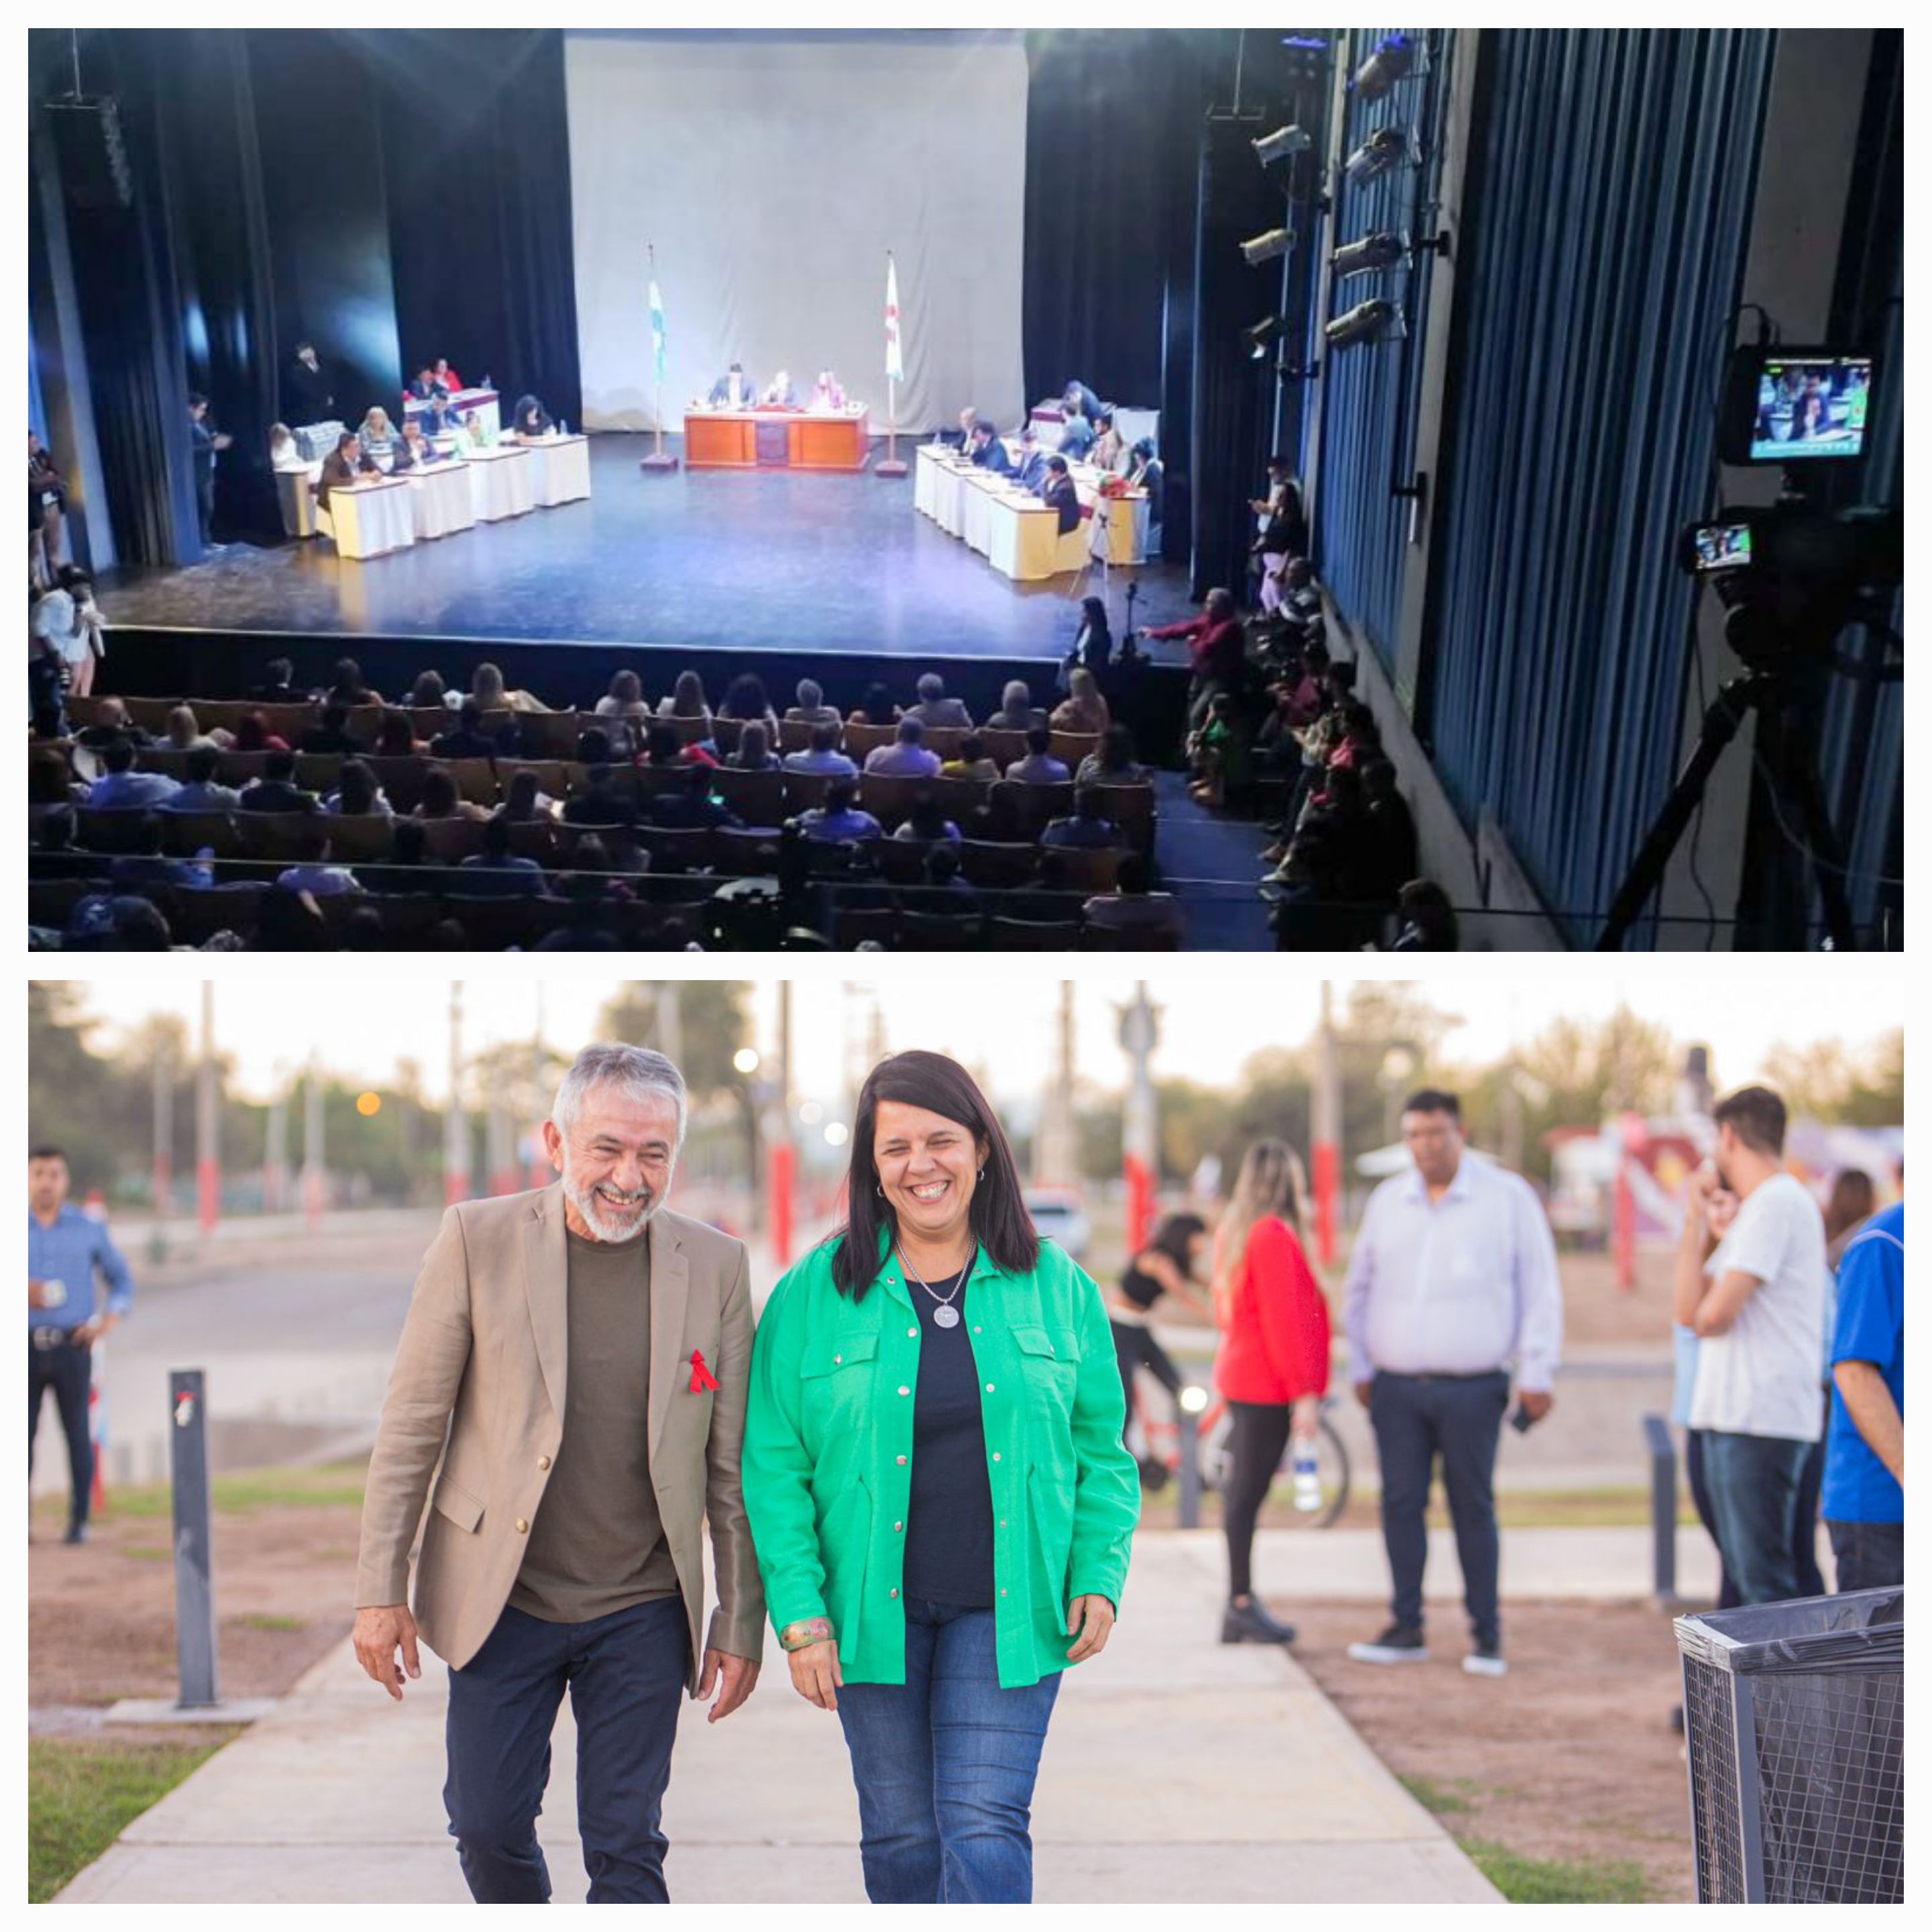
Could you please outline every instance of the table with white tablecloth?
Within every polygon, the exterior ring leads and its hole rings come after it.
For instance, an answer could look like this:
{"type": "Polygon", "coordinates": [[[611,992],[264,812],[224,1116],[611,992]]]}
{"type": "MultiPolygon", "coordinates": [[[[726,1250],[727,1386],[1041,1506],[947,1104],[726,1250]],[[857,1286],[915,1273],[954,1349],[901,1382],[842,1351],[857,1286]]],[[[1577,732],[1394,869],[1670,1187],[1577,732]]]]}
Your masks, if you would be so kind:
{"type": "Polygon", "coordinates": [[[318,462],[275,465],[274,471],[284,532],[291,537],[306,538],[316,534],[316,505],[313,488],[320,473],[321,464],[318,462]]]}
{"type": "MultiPolygon", "coordinates": [[[[1058,512],[1004,476],[972,464],[950,448],[922,444],[918,449],[914,486],[914,508],[984,556],[1001,573],[1016,580],[1037,580],[1077,569],[1083,565],[1097,527],[1090,519],[1063,540],[1058,530],[1058,512]]],[[[1138,562],[1144,560],[1146,515],[1145,494],[1136,492],[1132,497],[1108,501],[1104,529],[1110,562],[1138,562]]],[[[1084,504],[1098,502],[1100,472],[1072,470],[1084,504]]]]}
{"type": "Polygon", "coordinates": [[[536,466],[526,450],[519,445],[504,444],[472,451],[464,464],[472,480],[475,514],[478,521],[492,521],[522,514],[535,507],[536,466]]]}
{"type": "MultiPolygon", "coordinates": [[[[474,388],[455,392],[448,398],[444,407],[459,421],[474,410],[490,438],[494,439],[500,432],[499,393],[493,389],[474,388]]],[[[411,398],[405,400],[405,417],[427,419],[433,405],[428,400],[411,398]]],[[[424,426],[426,433],[429,425],[425,419],[424,426]]]]}
{"type": "Polygon", "coordinates": [[[332,489],[327,505],[338,556],[361,561],[412,545],[416,538],[414,496],[407,478],[380,478],[332,489]]]}
{"type": "Polygon", "coordinates": [[[429,540],[473,527],[477,520],[473,490],[464,461],[446,459],[417,465],[405,474],[413,496],[415,535],[418,540],[429,540]]]}
{"type": "Polygon", "coordinates": [[[588,436],[580,435],[549,435],[520,444],[532,459],[534,470],[533,498],[537,506],[546,507],[588,498],[590,490],[588,436]]]}

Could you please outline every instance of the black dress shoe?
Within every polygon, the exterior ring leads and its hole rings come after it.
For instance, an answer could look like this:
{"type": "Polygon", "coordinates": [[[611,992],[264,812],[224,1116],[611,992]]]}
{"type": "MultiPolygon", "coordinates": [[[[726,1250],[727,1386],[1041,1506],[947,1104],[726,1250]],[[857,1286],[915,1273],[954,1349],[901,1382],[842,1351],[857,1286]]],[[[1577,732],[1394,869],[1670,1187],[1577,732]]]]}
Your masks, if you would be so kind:
{"type": "Polygon", "coordinates": [[[80,1544],[86,1543],[89,1539],[88,1528],[85,1523],[73,1523],[69,1526],[63,1539],[64,1543],[69,1544],[80,1544]]]}
{"type": "Polygon", "coordinates": [[[1295,1628],[1276,1620],[1256,1600],[1252,1598],[1245,1606],[1230,1602],[1225,1610],[1220,1640],[1224,1643],[1254,1642],[1286,1645],[1294,1640],[1295,1628]]]}

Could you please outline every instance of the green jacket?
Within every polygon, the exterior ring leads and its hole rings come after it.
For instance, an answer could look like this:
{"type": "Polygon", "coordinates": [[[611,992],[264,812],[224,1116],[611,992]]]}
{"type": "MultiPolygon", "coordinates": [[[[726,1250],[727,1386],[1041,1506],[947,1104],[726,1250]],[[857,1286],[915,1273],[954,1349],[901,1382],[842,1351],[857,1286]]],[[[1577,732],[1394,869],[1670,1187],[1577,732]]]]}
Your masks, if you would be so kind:
{"type": "MultiPolygon", "coordinates": [[[[775,1288],[757,1331],[742,1455],[744,1496],[773,1628],[824,1615],[832,1621],[846,1682],[904,1683],[905,1616],[900,1598],[910,1478],[914,1400],[924,1321],[894,1256],[856,1304],[834,1287],[830,1244],[806,1256],[775,1288]]],[[[1108,1320],[1098,1287],[1059,1247],[1043,1241],[1036,1266],[1028,1274],[1004,1274],[980,1249],[969,1282],[968,1328],[980,1378],[994,1518],[996,1653],[1000,1686],[1025,1687],[1066,1666],[1068,1606],[1074,1596],[1098,1593],[1119,1606],[1140,1500],[1137,1467],[1123,1444],[1124,1395],[1108,1320]]]]}

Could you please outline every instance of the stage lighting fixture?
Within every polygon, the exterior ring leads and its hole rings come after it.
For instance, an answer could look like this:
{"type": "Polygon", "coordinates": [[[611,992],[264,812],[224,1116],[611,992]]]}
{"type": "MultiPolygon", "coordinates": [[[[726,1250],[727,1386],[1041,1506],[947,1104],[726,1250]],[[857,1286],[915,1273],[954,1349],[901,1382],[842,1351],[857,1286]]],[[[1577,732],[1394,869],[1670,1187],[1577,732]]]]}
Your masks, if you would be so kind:
{"type": "Polygon", "coordinates": [[[1399,263],[1411,250],[1407,236],[1386,232],[1372,234],[1336,249],[1331,259],[1331,271],[1338,278],[1390,268],[1399,263]]]}
{"type": "Polygon", "coordinates": [[[1286,254],[1294,245],[1297,237],[1292,231],[1285,227],[1274,229],[1243,242],[1240,246],[1248,266],[1257,266],[1286,254]]]}
{"type": "Polygon", "coordinates": [[[1313,136],[1299,125],[1289,125],[1280,128],[1267,136],[1256,140],[1252,144],[1259,162],[1264,168],[1304,152],[1313,145],[1313,136]]]}
{"type": "Polygon", "coordinates": [[[1358,184],[1376,178],[1400,164],[1408,155],[1408,140],[1402,129],[1388,126],[1377,130],[1348,156],[1343,166],[1349,180],[1358,184]]]}
{"type": "Polygon", "coordinates": [[[1413,70],[1415,44],[1400,32],[1385,38],[1357,70],[1352,88],[1358,97],[1366,100],[1378,100],[1413,70]]]}
{"type": "Polygon", "coordinates": [[[1286,333],[1286,325],[1282,317],[1270,315],[1244,331],[1243,338],[1247,345],[1250,360],[1258,362],[1266,360],[1274,343],[1286,333]]]}
{"type": "Polygon", "coordinates": [[[1406,320],[1401,305],[1383,298],[1366,301],[1326,324],[1324,338],[1331,350],[1340,350],[1368,342],[1402,339],[1406,334],[1406,320]]]}

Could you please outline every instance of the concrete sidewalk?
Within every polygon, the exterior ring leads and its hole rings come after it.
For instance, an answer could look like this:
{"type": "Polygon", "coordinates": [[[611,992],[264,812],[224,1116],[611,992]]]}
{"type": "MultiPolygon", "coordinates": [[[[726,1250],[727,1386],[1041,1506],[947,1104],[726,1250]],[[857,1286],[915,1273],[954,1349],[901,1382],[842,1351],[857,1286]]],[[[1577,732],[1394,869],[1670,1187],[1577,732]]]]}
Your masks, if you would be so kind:
{"type": "MultiPolygon", "coordinates": [[[[1137,1546],[1124,1617],[1105,1657],[1070,1674],[1048,1741],[1035,1808],[1036,1896],[1042,1901],[1498,1903],[1498,1896],[1425,1810],[1405,1792],[1288,1654],[1215,1642],[1226,1570],[1219,1538],[1199,1534],[1146,1536],[1137,1546]]],[[[63,1903],[462,1903],[467,1897],[440,1804],[446,1672],[434,1662],[398,1708],[360,1673],[346,1642],[317,1666],[280,1706],[148,1811],[61,1895],[63,1903]]],[[[772,1646],[759,1690],[742,1712],[715,1728],[688,1705],[665,1809],[671,1892],[680,1902],[862,1901],[856,1804],[838,1722],[798,1699],[772,1646]]],[[[574,1734],[567,1702],[560,1720],[542,1834],[559,1900],[580,1899],[586,1886],[575,1833],[574,1734]]]]}

